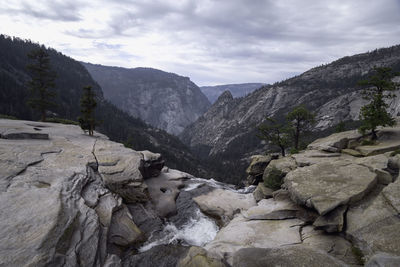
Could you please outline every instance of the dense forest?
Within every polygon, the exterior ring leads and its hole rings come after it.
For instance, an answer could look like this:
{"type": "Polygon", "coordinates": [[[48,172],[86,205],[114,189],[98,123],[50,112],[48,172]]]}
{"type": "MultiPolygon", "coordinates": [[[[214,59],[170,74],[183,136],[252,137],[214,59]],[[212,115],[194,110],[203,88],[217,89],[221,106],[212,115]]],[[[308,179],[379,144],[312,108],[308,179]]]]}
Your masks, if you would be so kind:
{"type": "Polygon", "coordinates": [[[92,78],[86,69],[77,61],[53,49],[44,47],[30,41],[4,35],[0,35],[0,114],[7,115],[26,120],[39,120],[39,115],[32,111],[27,104],[29,93],[27,83],[31,78],[26,68],[29,63],[28,53],[34,49],[41,47],[45,48],[50,58],[51,69],[57,73],[54,90],[56,94],[54,101],[56,105],[50,110],[51,116],[76,121],[80,113],[80,100],[83,87],[91,86],[96,94],[98,105],[96,111],[96,119],[102,123],[96,130],[109,136],[111,140],[123,143],[136,150],[148,150],[162,154],[168,166],[182,170],[198,176],[207,176],[205,169],[192,155],[188,148],[176,137],[169,134],[162,130],[153,128],[139,119],[130,116],[104,99],[102,89],[92,78]]]}

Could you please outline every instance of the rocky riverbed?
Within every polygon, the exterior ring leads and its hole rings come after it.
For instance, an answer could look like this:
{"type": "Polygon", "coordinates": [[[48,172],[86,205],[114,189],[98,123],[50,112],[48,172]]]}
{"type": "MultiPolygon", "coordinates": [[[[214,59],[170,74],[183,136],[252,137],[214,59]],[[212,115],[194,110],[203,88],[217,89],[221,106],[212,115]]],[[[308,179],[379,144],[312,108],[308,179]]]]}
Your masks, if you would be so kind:
{"type": "Polygon", "coordinates": [[[161,155],[147,151],[134,151],[109,140],[106,136],[96,133],[94,137],[87,136],[76,126],[0,119],[0,266],[322,266],[400,266],[400,182],[397,178],[400,165],[400,155],[396,151],[400,146],[400,128],[381,129],[379,142],[368,146],[362,145],[363,137],[354,131],[337,134],[316,141],[301,153],[284,158],[261,156],[254,157],[248,172],[253,178],[247,180],[260,184],[236,191],[233,186],[192,176],[165,166],[161,155]],[[283,183],[281,189],[275,190],[264,187],[263,181],[268,180],[273,169],[279,170],[283,183]]]}

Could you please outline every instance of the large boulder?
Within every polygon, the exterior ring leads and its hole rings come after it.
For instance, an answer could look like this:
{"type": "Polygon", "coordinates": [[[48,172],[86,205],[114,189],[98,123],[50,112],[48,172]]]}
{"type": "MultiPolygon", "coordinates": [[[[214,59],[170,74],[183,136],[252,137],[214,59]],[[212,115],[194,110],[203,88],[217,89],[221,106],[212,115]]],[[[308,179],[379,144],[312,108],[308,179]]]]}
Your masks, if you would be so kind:
{"type": "Polygon", "coordinates": [[[327,137],[318,139],[310,144],[308,145],[308,149],[317,150],[328,152],[339,152],[343,149],[347,148],[348,145],[350,141],[359,140],[363,136],[356,130],[352,130],[350,131],[342,132],[333,134],[327,137]]]}
{"type": "Polygon", "coordinates": [[[255,155],[251,157],[251,162],[249,166],[246,170],[247,174],[255,176],[262,174],[264,171],[264,170],[269,163],[272,159],[272,157],[268,155],[255,155]]]}
{"type": "Polygon", "coordinates": [[[317,210],[320,215],[324,215],[341,205],[352,203],[361,199],[374,187],[377,182],[376,174],[367,167],[345,161],[339,161],[330,163],[327,162],[299,168],[289,173],[285,178],[285,185],[290,193],[292,199],[297,203],[317,210]]]}
{"type": "Polygon", "coordinates": [[[154,247],[147,251],[138,254],[132,255],[127,255],[124,259],[121,266],[126,267],[153,267],[155,266],[160,267],[164,267],[177,266],[180,260],[185,257],[188,252],[189,248],[184,246],[178,245],[174,245],[161,245],[154,247]]]}
{"type": "Polygon", "coordinates": [[[147,189],[142,175],[140,171],[143,163],[143,157],[141,153],[132,150],[124,147],[122,144],[115,145],[107,140],[97,140],[93,148],[93,152],[98,163],[98,170],[101,175],[106,186],[113,192],[121,196],[126,203],[146,202],[149,199],[146,193],[147,189]]]}
{"type": "Polygon", "coordinates": [[[399,194],[398,187],[399,179],[396,182],[384,188],[382,192],[356,205],[354,205],[347,211],[347,224],[346,233],[361,249],[364,254],[368,257],[378,252],[383,252],[396,255],[400,255],[400,222],[397,199],[399,194]]]}
{"type": "Polygon", "coordinates": [[[282,183],[283,183],[283,179],[287,173],[297,168],[296,161],[291,157],[283,157],[283,158],[272,160],[264,171],[263,176],[264,185],[269,188],[276,190],[280,188],[282,183]]]}
{"type": "Polygon", "coordinates": [[[242,213],[244,217],[249,220],[277,220],[295,218],[297,213],[301,208],[292,202],[288,200],[275,200],[271,198],[269,199],[264,199],[258,202],[257,206],[252,207],[242,213]]]}
{"type": "Polygon", "coordinates": [[[243,248],[234,254],[232,267],[240,267],[244,266],[248,267],[269,266],[301,267],[318,267],[322,266],[331,267],[339,267],[346,266],[345,263],[320,250],[310,248],[306,246],[295,246],[291,246],[276,248],[243,248]]]}
{"type": "Polygon", "coordinates": [[[144,178],[157,177],[160,173],[164,166],[165,161],[163,159],[161,155],[161,154],[152,152],[147,150],[139,152],[142,154],[143,158],[143,162],[141,166],[140,165],[140,170],[144,178]]]}
{"type": "Polygon", "coordinates": [[[241,248],[255,247],[264,248],[274,248],[281,247],[293,244],[297,244],[301,242],[300,231],[301,221],[297,219],[279,220],[248,220],[238,214],[229,224],[220,230],[214,240],[205,246],[207,250],[216,253],[222,257],[226,256],[227,261],[231,264],[233,254],[241,248]]]}
{"type": "Polygon", "coordinates": [[[183,181],[192,177],[191,175],[186,173],[175,170],[164,168],[160,175],[156,177],[146,179],[145,182],[147,186],[150,197],[155,207],[157,214],[161,217],[167,217],[176,214],[176,200],[181,188],[185,187],[183,181]]]}
{"type": "Polygon", "coordinates": [[[235,192],[227,190],[220,189],[216,189],[204,195],[197,196],[193,199],[199,207],[202,212],[208,215],[217,219],[220,225],[224,225],[230,221],[233,217],[236,214],[243,210],[247,210],[251,207],[256,205],[256,202],[252,194],[242,194],[235,192]]]}
{"type": "Polygon", "coordinates": [[[185,258],[181,259],[178,264],[177,266],[180,267],[224,267],[229,266],[224,262],[223,258],[220,257],[209,252],[202,248],[198,247],[191,247],[188,252],[185,258]]]}
{"type": "Polygon", "coordinates": [[[262,183],[259,183],[254,191],[253,190],[253,195],[256,201],[258,202],[263,199],[271,198],[272,196],[273,190],[270,188],[264,187],[266,186],[262,183]]]}

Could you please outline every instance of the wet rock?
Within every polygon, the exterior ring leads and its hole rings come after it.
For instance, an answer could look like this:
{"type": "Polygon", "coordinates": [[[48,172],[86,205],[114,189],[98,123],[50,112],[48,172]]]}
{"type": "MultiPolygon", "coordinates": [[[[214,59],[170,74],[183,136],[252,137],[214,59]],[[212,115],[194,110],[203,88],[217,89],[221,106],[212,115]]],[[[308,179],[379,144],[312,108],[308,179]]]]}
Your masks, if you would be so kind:
{"type": "Polygon", "coordinates": [[[345,263],[337,259],[322,251],[313,249],[306,246],[286,246],[288,247],[274,248],[244,248],[235,253],[233,259],[233,267],[239,267],[244,266],[248,267],[269,266],[278,266],[297,267],[302,266],[306,267],[335,266],[339,267],[346,266],[345,263]]]}
{"type": "Polygon", "coordinates": [[[242,213],[244,218],[251,220],[278,220],[295,218],[297,212],[300,208],[292,202],[288,200],[278,201],[271,199],[264,199],[258,202],[257,206],[252,207],[242,213]]]}
{"type": "Polygon", "coordinates": [[[191,175],[178,171],[170,169],[166,169],[157,177],[150,178],[145,180],[151,200],[155,207],[157,214],[161,217],[167,217],[176,214],[176,200],[180,191],[180,189],[184,187],[183,181],[191,176],[191,175]]]}
{"type": "Polygon", "coordinates": [[[344,161],[343,163],[339,161],[330,163],[322,163],[296,169],[288,174],[285,178],[285,185],[290,193],[292,200],[301,205],[316,209],[320,215],[324,215],[341,205],[355,202],[363,198],[377,182],[376,174],[372,172],[366,167],[344,161]]]}
{"type": "Polygon", "coordinates": [[[160,267],[164,267],[177,266],[178,262],[188,253],[189,247],[182,246],[178,245],[161,245],[152,248],[145,252],[134,255],[129,255],[124,258],[122,265],[124,267],[153,267],[155,266],[160,267]]]}
{"type": "Polygon", "coordinates": [[[223,225],[230,221],[236,213],[238,213],[242,210],[246,210],[257,204],[252,194],[242,194],[234,192],[227,190],[220,189],[216,189],[206,194],[198,196],[193,199],[199,207],[202,212],[210,216],[218,219],[221,225],[223,225]]]}
{"type": "Polygon", "coordinates": [[[135,223],[139,228],[145,235],[147,240],[151,235],[155,235],[157,232],[161,232],[163,227],[163,223],[161,219],[158,215],[153,205],[150,201],[145,203],[139,203],[131,204],[127,205],[130,212],[135,223]]]}
{"type": "Polygon", "coordinates": [[[235,252],[242,248],[250,247],[269,248],[275,248],[285,246],[292,244],[300,243],[301,241],[299,230],[302,223],[302,221],[296,219],[282,220],[246,220],[242,215],[237,215],[229,224],[220,230],[214,240],[205,246],[207,250],[216,253],[221,256],[226,256],[227,261],[232,264],[232,257],[235,252]]]}
{"type": "Polygon", "coordinates": [[[178,265],[176,266],[181,267],[195,267],[199,266],[204,267],[223,267],[228,266],[221,257],[220,257],[209,252],[202,248],[198,247],[191,247],[188,252],[186,256],[186,257],[179,261],[178,265]]]}
{"type": "Polygon", "coordinates": [[[272,194],[273,190],[269,188],[265,187],[263,183],[259,183],[257,186],[257,187],[253,193],[253,195],[256,201],[258,202],[263,199],[267,199],[272,197],[272,194]]]}
{"type": "Polygon", "coordinates": [[[160,153],[154,153],[147,150],[139,152],[143,155],[143,162],[141,166],[140,165],[140,170],[144,178],[147,179],[145,178],[157,177],[160,173],[163,167],[165,162],[162,157],[160,153]]]}
{"type": "Polygon", "coordinates": [[[314,223],[313,222],[313,226],[317,229],[323,230],[329,233],[341,232],[343,230],[344,224],[344,213],[346,212],[347,208],[346,206],[342,206],[338,207],[332,211],[322,216],[318,217],[314,223]]]}
{"type": "Polygon", "coordinates": [[[108,242],[120,246],[125,247],[133,245],[143,240],[142,231],[136,226],[128,209],[124,204],[120,209],[114,212],[111,221],[110,228],[108,234],[108,242]]]}

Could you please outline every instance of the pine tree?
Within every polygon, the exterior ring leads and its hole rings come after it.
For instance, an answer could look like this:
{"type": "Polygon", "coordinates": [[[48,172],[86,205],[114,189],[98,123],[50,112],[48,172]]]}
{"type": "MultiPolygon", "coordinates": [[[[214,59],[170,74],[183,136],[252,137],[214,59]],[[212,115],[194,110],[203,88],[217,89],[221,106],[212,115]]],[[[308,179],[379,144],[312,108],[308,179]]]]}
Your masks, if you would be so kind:
{"type": "Polygon", "coordinates": [[[56,87],[54,81],[56,77],[56,73],[52,71],[50,65],[50,59],[43,46],[39,48],[31,51],[27,56],[33,61],[32,64],[27,65],[27,68],[30,73],[32,77],[28,84],[32,94],[31,98],[27,102],[32,108],[39,111],[41,115],[41,121],[46,121],[46,111],[51,107],[55,106],[55,103],[50,100],[55,96],[55,93],[48,89],[56,87]]]}
{"type": "Polygon", "coordinates": [[[95,117],[94,116],[94,112],[97,105],[95,98],[95,94],[92,90],[92,86],[87,86],[83,88],[83,93],[80,101],[81,109],[82,116],[78,118],[81,127],[84,131],[88,131],[89,135],[92,136],[95,129],[96,123],[95,117]]]}
{"type": "Polygon", "coordinates": [[[365,80],[360,81],[359,85],[366,87],[363,92],[363,98],[370,101],[370,102],[361,108],[360,113],[360,120],[363,122],[359,129],[361,133],[366,134],[364,133],[370,129],[373,141],[377,139],[376,128],[379,126],[395,126],[395,120],[387,111],[388,105],[385,100],[394,98],[396,96],[393,92],[398,89],[398,84],[392,81],[392,78],[400,74],[392,72],[391,68],[383,67],[374,68],[372,76],[365,80]]]}
{"type": "Polygon", "coordinates": [[[299,150],[299,143],[301,134],[308,130],[315,122],[315,115],[309,111],[308,111],[304,105],[300,105],[300,106],[295,107],[292,111],[288,113],[287,117],[286,117],[289,122],[291,131],[293,138],[294,144],[294,148],[295,150],[299,150]]]}
{"type": "Polygon", "coordinates": [[[281,150],[282,157],[283,156],[285,156],[285,150],[288,146],[289,142],[288,128],[286,124],[278,123],[275,119],[268,117],[266,117],[266,121],[262,124],[259,127],[259,134],[257,135],[259,138],[267,141],[274,145],[278,146],[281,150]]]}

